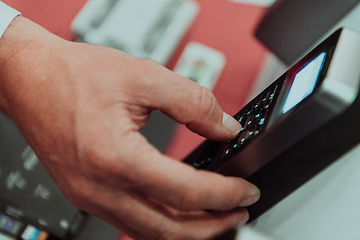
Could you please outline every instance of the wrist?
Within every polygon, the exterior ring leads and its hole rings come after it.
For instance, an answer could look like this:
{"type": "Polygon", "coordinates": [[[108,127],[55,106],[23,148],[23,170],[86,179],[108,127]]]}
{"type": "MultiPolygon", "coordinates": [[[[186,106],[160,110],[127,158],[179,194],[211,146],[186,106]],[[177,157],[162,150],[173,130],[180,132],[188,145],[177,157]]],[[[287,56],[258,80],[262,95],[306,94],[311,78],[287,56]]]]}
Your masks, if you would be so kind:
{"type": "Polygon", "coordinates": [[[24,17],[17,17],[11,24],[0,40],[0,110],[13,120],[19,128],[27,141],[39,157],[39,159],[55,148],[53,139],[58,138],[65,139],[70,137],[64,135],[74,131],[64,131],[64,129],[72,129],[71,113],[74,101],[72,101],[73,93],[70,88],[72,83],[66,56],[68,56],[70,43],[60,38],[24,17]]]}
{"type": "Polygon", "coordinates": [[[31,88],[36,87],[36,83],[31,81],[37,80],[33,73],[40,72],[40,68],[44,66],[49,55],[57,47],[55,47],[59,42],[59,38],[47,31],[38,25],[23,17],[19,16],[12,21],[0,40],[0,110],[11,117],[20,103],[26,96],[26,92],[32,90],[31,88]]]}

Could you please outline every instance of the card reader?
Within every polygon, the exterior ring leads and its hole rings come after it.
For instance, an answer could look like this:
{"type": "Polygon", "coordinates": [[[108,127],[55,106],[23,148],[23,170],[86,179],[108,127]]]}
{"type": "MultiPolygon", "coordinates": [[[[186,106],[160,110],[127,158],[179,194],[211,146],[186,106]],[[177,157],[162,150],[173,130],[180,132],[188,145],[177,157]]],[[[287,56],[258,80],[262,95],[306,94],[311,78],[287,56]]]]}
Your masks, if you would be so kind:
{"type": "Polygon", "coordinates": [[[250,221],[254,219],[276,204],[360,142],[360,101],[359,97],[360,67],[360,33],[349,29],[339,29],[314,49],[275,81],[237,113],[234,117],[242,124],[242,130],[234,140],[221,142],[207,140],[191,153],[183,162],[193,165],[196,168],[220,173],[224,175],[244,178],[258,186],[262,193],[261,199],[255,204],[247,208],[250,215],[250,221]]]}

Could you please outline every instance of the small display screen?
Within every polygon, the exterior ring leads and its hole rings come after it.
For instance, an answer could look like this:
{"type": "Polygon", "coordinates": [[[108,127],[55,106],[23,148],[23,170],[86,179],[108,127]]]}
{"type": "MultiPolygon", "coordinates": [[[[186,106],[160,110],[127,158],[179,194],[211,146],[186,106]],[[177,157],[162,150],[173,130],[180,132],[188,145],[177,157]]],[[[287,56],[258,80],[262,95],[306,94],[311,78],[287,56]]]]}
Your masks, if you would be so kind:
{"type": "Polygon", "coordinates": [[[288,95],[286,99],[283,107],[282,112],[285,113],[302,101],[305,98],[312,93],[315,87],[320,73],[324,64],[326,53],[324,52],[311,61],[296,74],[294,78],[288,95]]]}

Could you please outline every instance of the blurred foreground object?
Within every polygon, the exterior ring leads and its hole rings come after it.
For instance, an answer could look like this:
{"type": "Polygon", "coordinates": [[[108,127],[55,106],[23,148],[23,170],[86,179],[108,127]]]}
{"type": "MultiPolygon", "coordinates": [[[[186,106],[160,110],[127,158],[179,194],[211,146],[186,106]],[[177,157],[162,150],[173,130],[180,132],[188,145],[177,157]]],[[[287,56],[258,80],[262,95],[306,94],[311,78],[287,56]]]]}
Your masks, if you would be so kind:
{"type": "Polygon", "coordinates": [[[8,118],[4,114],[0,113],[0,240],[84,240],[93,237],[103,237],[110,240],[115,239],[118,234],[117,230],[97,219],[81,211],[69,204],[53,181],[43,167],[35,154],[25,141],[15,124],[8,118]]]}
{"type": "Polygon", "coordinates": [[[89,0],[74,20],[72,24],[72,30],[77,36],[79,41],[102,45],[115,48],[137,57],[151,59],[156,61],[165,66],[177,46],[195,18],[199,9],[197,4],[190,0],[154,0],[150,1],[146,0],[89,0]]]}

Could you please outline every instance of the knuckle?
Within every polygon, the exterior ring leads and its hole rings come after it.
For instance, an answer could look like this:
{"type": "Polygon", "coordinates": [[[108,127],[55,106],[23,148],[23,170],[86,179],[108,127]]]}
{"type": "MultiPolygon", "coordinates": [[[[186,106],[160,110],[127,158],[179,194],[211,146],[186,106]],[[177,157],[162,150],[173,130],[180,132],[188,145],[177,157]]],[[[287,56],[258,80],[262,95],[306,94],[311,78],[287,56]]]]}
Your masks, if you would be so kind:
{"type": "Polygon", "coordinates": [[[237,207],[240,205],[242,198],[243,200],[244,195],[243,191],[235,190],[238,189],[242,189],[242,187],[235,187],[239,185],[233,185],[233,183],[229,182],[227,178],[222,178],[223,182],[222,186],[228,186],[223,188],[222,196],[224,196],[221,201],[223,202],[223,209],[221,210],[229,210],[237,207]]]}
{"type": "Polygon", "coordinates": [[[153,75],[154,70],[158,69],[158,68],[163,66],[159,64],[159,63],[154,60],[150,59],[138,59],[139,61],[140,66],[142,66],[143,72],[144,70],[143,75],[147,76],[149,75],[153,75]]]}
{"type": "Polygon", "coordinates": [[[143,59],[150,67],[157,66],[161,66],[157,61],[150,59],[143,59]]]}
{"type": "Polygon", "coordinates": [[[196,191],[189,191],[191,190],[184,192],[181,197],[179,201],[179,209],[182,210],[191,210],[195,208],[198,202],[200,197],[198,192],[196,191]]]}
{"type": "Polygon", "coordinates": [[[240,202],[239,194],[237,194],[237,191],[230,191],[227,195],[226,201],[227,199],[228,203],[228,208],[224,209],[227,210],[229,210],[234,208],[238,206],[239,206],[240,202]]]}
{"type": "Polygon", "coordinates": [[[206,88],[201,86],[202,87],[197,88],[197,93],[194,94],[194,96],[196,96],[197,105],[195,106],[198,106],[197,113],[199,118],[205,118],[208,116],[209,116],[213,109],[216,105],[216,100],[214,95],[212,91],[206,88]]]}
{"type": "Polygon", "coordinates": [[[147,91],[155,89],[162,86],[160,83],[162,83],[166,80],[164,79],[164,73],[167,69],[154,60],[148,59],[138,59],[138,61],[137,65],[139,66],[136,79],[138,79],[141,88],[147,91]]]}

